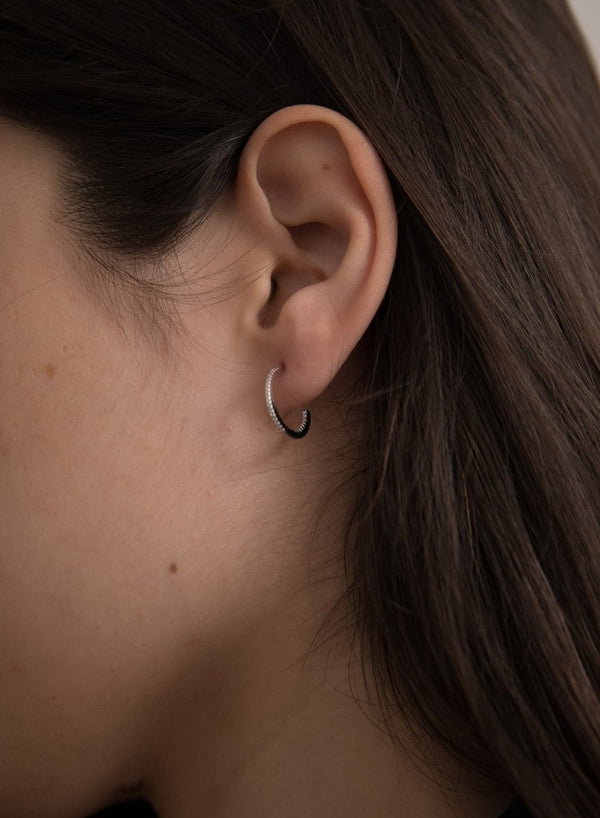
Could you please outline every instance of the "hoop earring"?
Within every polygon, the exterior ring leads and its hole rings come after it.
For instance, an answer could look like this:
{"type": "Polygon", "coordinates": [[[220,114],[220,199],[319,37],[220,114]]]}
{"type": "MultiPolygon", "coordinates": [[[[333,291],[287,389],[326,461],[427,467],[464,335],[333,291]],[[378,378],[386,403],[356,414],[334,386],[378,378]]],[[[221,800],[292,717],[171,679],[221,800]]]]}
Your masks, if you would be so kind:
{"type": "Polygon", "coordinates": [[[302,422],[299,428],[295,430],[287,426],[281,417],[274,404],[272,396],[272,381],[275,374],[281,370],[281,367],[274,367],[269,373],[266,380],[265,389],[265,395],[267,407],[271,418],[278,429],[294,439],[299,439],[305,436],[309,430],[311,421],[311,415],[309,410],[305,409],[302,410],[302,422]]]}

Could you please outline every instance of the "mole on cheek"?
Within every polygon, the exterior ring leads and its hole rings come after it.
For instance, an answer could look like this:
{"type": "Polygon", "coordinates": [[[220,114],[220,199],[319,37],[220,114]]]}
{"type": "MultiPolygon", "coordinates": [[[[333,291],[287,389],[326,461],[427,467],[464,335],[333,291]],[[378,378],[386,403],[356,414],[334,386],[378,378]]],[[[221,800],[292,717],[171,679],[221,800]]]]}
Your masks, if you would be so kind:
{"type": "Polygon", "coordinates": [[[176,573],[178,569],[178,567],[176,563],[171,563],[169,567],[169,572],[172,573],[176,573]]]}
{"type": "Polygon", "coordinates": [[[56,371],[56,367],[53,363],[49,362],[44,366],[44,371],[49,379],[52,379],[56,371]]]}

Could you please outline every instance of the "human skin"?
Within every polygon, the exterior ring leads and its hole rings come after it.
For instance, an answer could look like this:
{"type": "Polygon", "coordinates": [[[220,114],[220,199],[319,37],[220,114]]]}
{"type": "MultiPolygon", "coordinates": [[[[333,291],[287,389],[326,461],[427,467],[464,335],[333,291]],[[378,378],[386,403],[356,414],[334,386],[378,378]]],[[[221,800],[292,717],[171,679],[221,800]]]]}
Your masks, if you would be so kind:
{"type": "MultiPolygon", "coordinates": [[[[73,233],[61,217],[60,149],[54,142],[7,120],[0,121],[0,667],[0,814],[18,818],[76,818],[134,794],[150,797],[163,818],[305,816],[495,816],[510,798],[506,794],[474,793],[448,796],[413,768],[407,755],[395,749],[350,696],[363,690],[349,685],[349,639],[344,629],[315,648],[313,640],[329,608],[344,592],[341,546],[345,514],[355,498],[338,452],[352,442],[337,416],[336,386],[352,368],[357,344],[386,288],[395,252],[395,219],[389,186],[376,157],[347,120],[311,105],[280,111],[247,147],[235,189],[169,260],[234,292],[222,301],[181,307],[185,333],[173,341],[172,357],[160,356],[131,324],[124,329],[97,307],[82,283],[82,255],[73,233]],[[266,372],[282,360],[287,371],[274,385],[281,412],[296,410],[309,398],[315,420],[308,438],[295,443],[276,431],[267,414],[262,394],[266,372]],[[322,175],[290,172],[286,158],[291,150],[330,167],[337,185],[320,183],[322,175]],[[269,302],[270,276],[279,275],[276,300],[269,302]],[[322,227],[294,232],[288,226],[320,223],[322,227]]],[[[438,755],[442,769],[461,774],[451,759],[438,755]]]]}

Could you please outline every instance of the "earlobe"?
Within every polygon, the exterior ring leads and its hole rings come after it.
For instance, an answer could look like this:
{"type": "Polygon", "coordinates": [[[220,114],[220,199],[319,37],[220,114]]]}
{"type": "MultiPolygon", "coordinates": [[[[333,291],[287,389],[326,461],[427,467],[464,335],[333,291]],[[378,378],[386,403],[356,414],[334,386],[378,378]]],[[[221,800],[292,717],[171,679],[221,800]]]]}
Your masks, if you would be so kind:
{"type": "Polygon", "coordinates": [[[328,386],[359,341],[373,317],[385,293],[395,261],[397,229],[396,211],[386,170],[370,140],[354,123],[333,110],[309,104],[281,109],[266,119],[252,135],[241,156],[235,190],[236,205],[261,246],[264,260],[262,285],[248,289],[244,329],[252,345],[264,359],[265,374],[276,365],[285,364],[277,379],[278,405],[282,414],[305,405],[319,396],[328,386]]]}

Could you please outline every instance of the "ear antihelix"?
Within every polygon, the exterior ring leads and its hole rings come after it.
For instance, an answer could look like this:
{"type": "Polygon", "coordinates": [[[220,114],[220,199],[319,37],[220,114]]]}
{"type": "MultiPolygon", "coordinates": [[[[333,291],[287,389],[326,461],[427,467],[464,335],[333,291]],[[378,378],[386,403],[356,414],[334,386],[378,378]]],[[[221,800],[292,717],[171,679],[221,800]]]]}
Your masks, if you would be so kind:
{"type": "Polygon", "coordinates": [[[294,439],[301,439],[308,433],[311,422],[311,415],[308,409],[302,409],[302,421],[299,429],[292,429],[284,422],[276,408],[273,400],[272,391],[272,382],[275,375],[283,369],[280,365],[271,369],[267,376],[265,387],[265,395],[266,403],[269,414],[275,425],[278,429],[294,439]]]}

